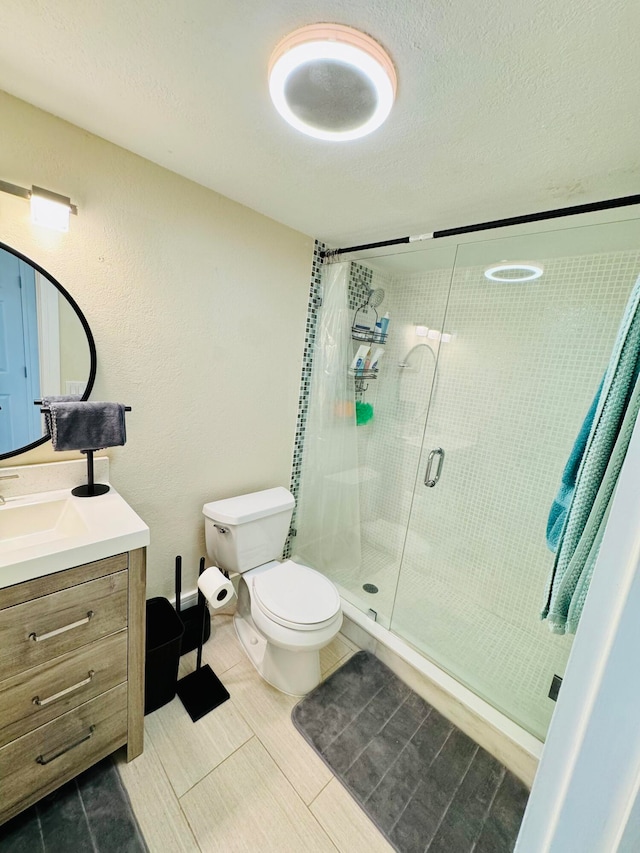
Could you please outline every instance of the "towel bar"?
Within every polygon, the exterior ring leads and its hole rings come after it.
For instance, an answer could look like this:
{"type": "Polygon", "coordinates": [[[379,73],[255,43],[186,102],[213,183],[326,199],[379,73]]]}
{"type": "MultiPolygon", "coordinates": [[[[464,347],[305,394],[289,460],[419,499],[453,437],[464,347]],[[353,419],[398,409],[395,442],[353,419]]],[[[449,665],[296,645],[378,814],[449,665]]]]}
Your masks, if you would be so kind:
{"type": "MultiPolygon", "coordinates": [[[[81,452],[86,453],[87,457],[87,484],[78,486],[72,489],[71,492],[74,496],[83,497],[91,497],[106,494],[110,489],[109,485],[94,482],[94,467],[93,450],[82,450],[81,452]]],[[[40,408],[41,413],[46,414],[50,413],[50,408],[40,408]]],[[[41,406],[43,401],[37,399],[33,404],[41,406]]],[[[133,409],[129,406],[124,407],[125,412],[129,412],[133,409]]]]}
{"type": "MultiPolygon", "coordinates": [[[[41,412],[44,414],[48,414],[51,410],[47,408],[41,408],[41,412]]],[[[34,405],[42,406],[42,401],[40,400],[36,400],[35,402],[34,400],[34,405]]],[[[125,406],[124,408],[125,412],[129,412],[132,411],[131,407],[129,406],[125,406]]],[[[81,402],[90,402],[88,401],[78,401],[81,402]]]]}

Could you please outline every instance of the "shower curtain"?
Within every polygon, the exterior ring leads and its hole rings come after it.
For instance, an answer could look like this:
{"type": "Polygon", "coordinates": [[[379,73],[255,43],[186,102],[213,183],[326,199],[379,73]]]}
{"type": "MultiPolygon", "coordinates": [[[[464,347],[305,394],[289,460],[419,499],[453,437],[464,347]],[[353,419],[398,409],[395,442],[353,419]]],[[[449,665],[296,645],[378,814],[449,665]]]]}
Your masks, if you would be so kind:
{"type": "Polygon", "coordinates": [[[361,559],[358,460],[354,380],[347,372],[353,357],[351,338],[351,314],[348,301],[349,263],[327,265],[323,268],[322,301],[316,333],[307,422],[304,440],[301,482],[296,521],[297,534],[293,548],[293,558],[319,571],[338,582],[352,576],[359,567],[361,559]]]}

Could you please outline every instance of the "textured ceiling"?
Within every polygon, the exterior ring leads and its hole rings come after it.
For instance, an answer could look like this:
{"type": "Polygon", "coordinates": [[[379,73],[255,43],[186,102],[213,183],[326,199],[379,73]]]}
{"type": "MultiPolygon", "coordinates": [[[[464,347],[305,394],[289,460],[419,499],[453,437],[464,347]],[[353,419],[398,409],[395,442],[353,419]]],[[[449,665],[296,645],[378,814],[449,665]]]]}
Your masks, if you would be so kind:
{"type": "Polygon", "coordinates": [[[235,0],[48,0],[3,0],[0,9],[0,88],[290,226],[336,245],[425,231],[565,205],[640,192],[640,49],[640,4],[626,0],[349,0],[235,0]],[[290,30],[319,20],[349,24],[370,33],[387,48],[395,61],[399,83],[397,102],[387,123],[373,135],[353,143],[331,144],[300,135],[283,123],[269,102],[265,69],[272,47],[290,30]]]}

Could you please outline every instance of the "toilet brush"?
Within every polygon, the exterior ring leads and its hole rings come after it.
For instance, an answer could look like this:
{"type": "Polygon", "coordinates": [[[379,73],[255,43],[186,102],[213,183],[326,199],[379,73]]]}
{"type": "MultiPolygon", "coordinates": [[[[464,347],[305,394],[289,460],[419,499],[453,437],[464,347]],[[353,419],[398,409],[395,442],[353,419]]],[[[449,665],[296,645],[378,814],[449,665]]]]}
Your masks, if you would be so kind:
{"type": "MultiPolygon", "coordinates": [[[[181,581],[182,559],[180,555],[175,558],[175,569],[176,611],[184,626],[184,632],[181,643],[180,657],[197,648],[202,636],[201,625],[201,606],[197,603],[182,609],[181,602],[181,581]]],[[[206,644],[209,639],[211,630],[211,623],[209,610],[205,608],[205,631],[203,640],[206,644]]]]}
{"type": "MultiPolygon", "coordinates": [[[[200,610],[200,638],[198,646],[196,670],[179,680],[177,684],[177,695],[194,723],[230,698],[230,694],[208,664],[202,665],[202,650],[205,639],[206,622],[205,615],[207,609],[206,598],[198,587],[198,606],[200,610]]],[[[200,561],[199,575],[203,574],[206,558],[202,557],[200,561]]]]}

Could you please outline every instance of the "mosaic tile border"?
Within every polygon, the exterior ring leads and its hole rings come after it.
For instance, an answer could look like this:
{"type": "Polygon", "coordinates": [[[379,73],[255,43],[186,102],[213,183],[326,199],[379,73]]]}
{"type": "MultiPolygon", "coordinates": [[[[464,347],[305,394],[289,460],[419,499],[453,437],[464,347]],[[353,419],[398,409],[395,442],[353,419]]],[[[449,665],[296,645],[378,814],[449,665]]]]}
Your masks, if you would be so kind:
{"type": "Polygon", "coordinates": [[[373,271],[369,268],[357,263],[353,262],[350,265],[348,286],[349,300],[349,307],[354,311],[363,305],[367,299],[369,291],[372,289],[373,271]]]}
{"type": "MultiPolygon", "coordinates": [[[[322,242],[315,240],[312,262],[303,354],[296,426],[290,484],[290,490],[293,495],[297,505],[299,494],[304,442],[309,404],[309,397],[319,308],[322,303],[322,261],[321,254],[328,247],[322,242]]],[[[296,516],[296,509],[294,508],[290,531],[283,552],[283,559],[288,559],[291,555],[292,538],[295,530],[296,516]]]]}

